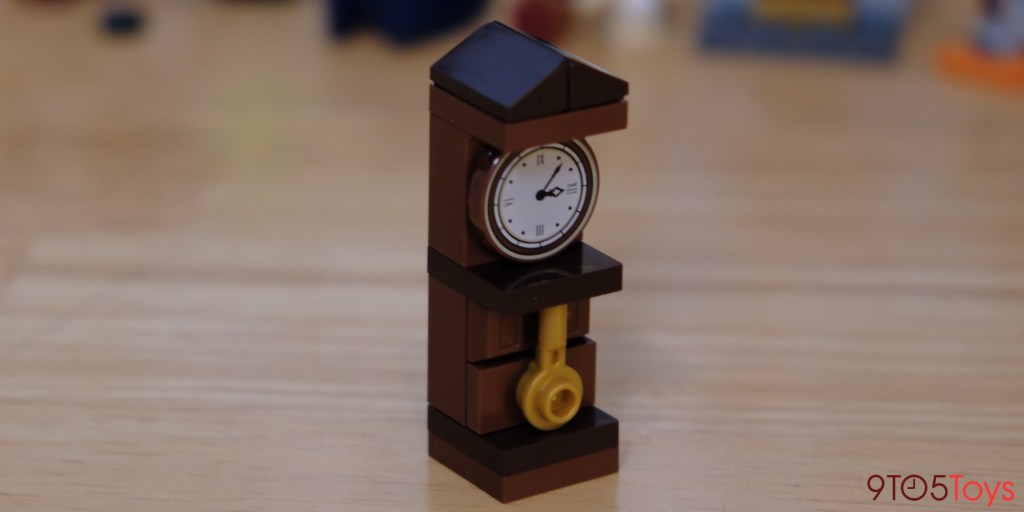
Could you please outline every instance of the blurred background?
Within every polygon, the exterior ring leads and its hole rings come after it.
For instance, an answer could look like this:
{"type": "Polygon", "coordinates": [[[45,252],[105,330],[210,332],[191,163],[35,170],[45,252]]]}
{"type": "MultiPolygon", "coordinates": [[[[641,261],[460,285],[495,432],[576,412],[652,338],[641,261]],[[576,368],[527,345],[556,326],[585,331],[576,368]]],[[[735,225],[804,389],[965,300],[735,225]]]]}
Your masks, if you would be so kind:
{"type": "Polygon", "coordinates": [[[1024,110],[1017,11],[994,2],[545,0],[445,1],[148,1],[0,0],[0,496],[39,511],[74,502],[83,510],[136,509],[216,509],[221,497],[250,510],[279,508],[291,498],[403,510],[488,505],[490,500],[425,456],[425,406],[428,87],[430,66],[482,22],[497,19],[544,37],[629,81],[630,128],[590,139],[602,168],[602,192],[586,241],[625,265],[625,291],[593,301],[591,332],[600,343],[598,404],[623,422],[623,470],[615,484],[588,483],[555,493],[564,510],[614,502],[664,510],[684,497],[700,508],[792,509],[794,501],[864,503],[863,476],[890,471],[988,471],[994,480],[1020,468],[1024,431],[1024,110]],[[749,493],[733,494],[724,482],[744,482],[749,493]],[[169,501],[125,501],[163,495],[169,501]]]}
{"type": "MultiPolygon", "coordinates": [[[[590,233],[621,251],[662,252],[664,240],[684,241],[672,250],[680,258],[712,248],[683,216],[698,215],[701,233],[728,233],[732,222],[764,220],[758,211],[789,215],[807,230],[811,218],[850,214],[844,206],[871,197],[865,236],[875,237],[921,211],[952,216],[957,206],[943,201],[953,185],[976,188],[1005,200],[1019,197],[1023,98],[1013,89],[941,74],[934,63],[941,44],[970,39],[982,20],[981,2],[850,2],[846,13],[830,1],[802,2],[825,6],[823,21],[800,19],[769,34],[761,41],[730,43],[758,30],[736,13],[756,8],[753,1],[576,0],[572,1],[225,1],[127,2],[20,0],[0,3],[0,220],[10,247],[38,232],[101,229],[255,230],[261,235],[312,236],[338,247],[349,258],[399,258],[388,271],[419,272],[424,241],[428,67],[480,23],[495,18],[544,36],[631,81],[631,130],[595,138],[608,185],[590,233]],[[831,41],[878,28],[858,21],[857,10],[879,11],[881,42],[859,53],[855,44],[831,41]],[[629,228],[656,219],[666,230],[629,228]]],[[[793,244],[746,241],[741,253],[790,261],[793,244]]],[[[843,249],[823,247],[808,232],[789,235],[832,257],[867,250],[859,243],[843,249]]],[[[773,16],[809,17],[789,0],[773,16]]],[[[926,236],[920,230],[907,229],[906,238],[926,236]]]]}

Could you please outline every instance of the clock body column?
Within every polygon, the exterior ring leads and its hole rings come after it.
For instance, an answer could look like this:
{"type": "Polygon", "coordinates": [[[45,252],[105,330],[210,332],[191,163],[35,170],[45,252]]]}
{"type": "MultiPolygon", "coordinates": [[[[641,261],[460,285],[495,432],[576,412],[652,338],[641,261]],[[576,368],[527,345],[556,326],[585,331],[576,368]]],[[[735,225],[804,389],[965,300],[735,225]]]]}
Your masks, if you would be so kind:
{"type": "Polygon", "coordinates": [[[615,472],[618,467],[618,421],[595,406],[596,344],[589,336],[590,298],[621,289],[622,264],[581,241],[583,232],[596,206],[600,181],[596,156],[585,137],[626,127],[626,83],[603,70],[553,46],[495,22],[481,27],[437,62],[431,69],[430,114],[428,373],[428,426],[431,456],[501,501],[509,501],[615,472]],[[520,382],[529,380],[536,385],[530,393],[520,382]]]}

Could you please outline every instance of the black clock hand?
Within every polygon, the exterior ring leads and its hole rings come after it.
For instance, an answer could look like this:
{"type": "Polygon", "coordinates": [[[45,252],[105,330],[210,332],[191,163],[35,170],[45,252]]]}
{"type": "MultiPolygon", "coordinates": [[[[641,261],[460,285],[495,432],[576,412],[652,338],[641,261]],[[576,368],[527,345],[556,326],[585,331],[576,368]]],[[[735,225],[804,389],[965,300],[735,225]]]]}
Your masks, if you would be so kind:
{"type": "Polygon", "coordinates": [[[548,181],[542,189],[537,192],[536,197],[538,201],[551,194],[546,190],[551,183],[562,167],[563,164],[559,164],[555,169],[552,174],[548,181]]]}
{"type": "Polygon", "coordinates": [[[565,191],[561,187],[556,187],[551,190],[546,192],[546,195],[552,197],[557,197],[562,193],[565,191]]]}

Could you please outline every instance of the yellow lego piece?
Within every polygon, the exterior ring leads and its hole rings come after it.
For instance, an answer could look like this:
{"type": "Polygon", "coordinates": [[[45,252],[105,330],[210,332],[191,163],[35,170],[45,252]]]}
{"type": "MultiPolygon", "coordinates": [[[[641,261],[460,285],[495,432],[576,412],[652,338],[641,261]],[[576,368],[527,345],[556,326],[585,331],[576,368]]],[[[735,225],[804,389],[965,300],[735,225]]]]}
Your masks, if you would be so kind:
{"type": "Polygon", "coordinates": [[[567,305],[559,305],[539,311],[539,334],[535,357],[519,381],[516,392],[516,397],[524,415],[531,425],[541,430],[554,430],[571,420],[579,410],[583,395],[583,383],[578,373],[566,364],[566,346],[568,309],[567,305]]]}

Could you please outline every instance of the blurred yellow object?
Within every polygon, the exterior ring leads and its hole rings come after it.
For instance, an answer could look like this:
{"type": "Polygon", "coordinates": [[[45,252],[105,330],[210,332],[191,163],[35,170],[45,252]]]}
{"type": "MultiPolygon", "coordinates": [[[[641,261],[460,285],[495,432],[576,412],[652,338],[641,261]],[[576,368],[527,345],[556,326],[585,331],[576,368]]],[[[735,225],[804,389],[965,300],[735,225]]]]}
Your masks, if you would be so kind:
{"type": "Polygon", "coordinates": [[[768,21],[798,24],[830,24],[841,25],[851,23],[854,17],[854,10],[851,0],[759,0],[755,3],[754,12],[755,16],[763,20],[768,21]]]}

